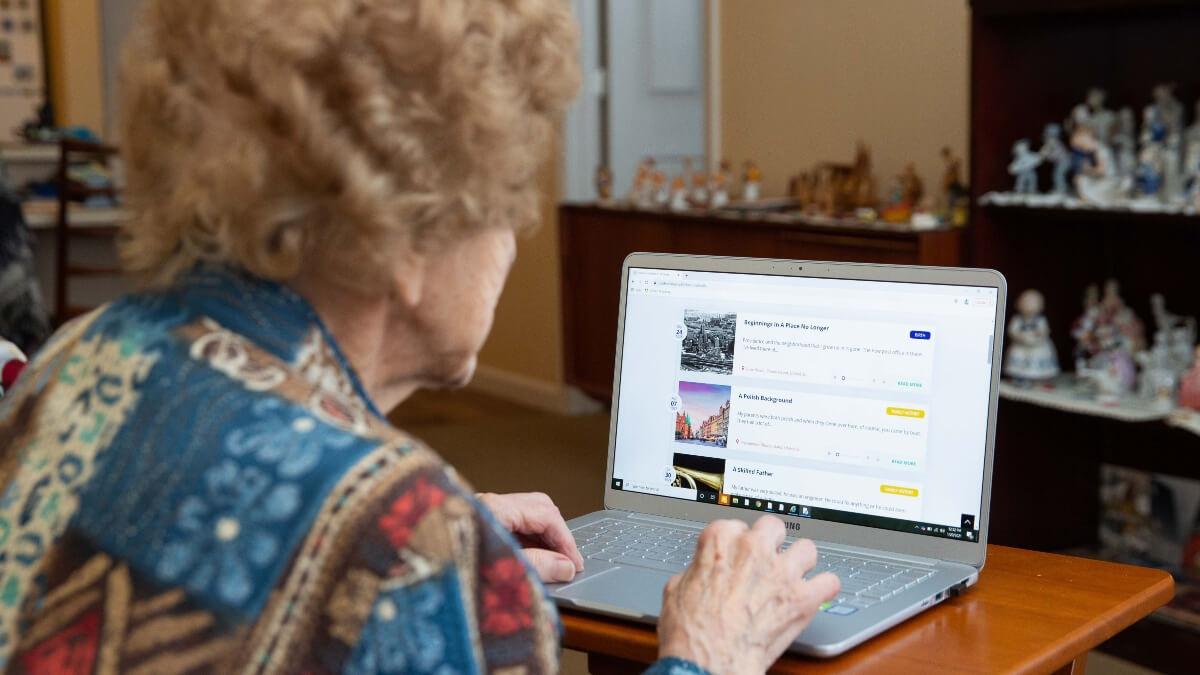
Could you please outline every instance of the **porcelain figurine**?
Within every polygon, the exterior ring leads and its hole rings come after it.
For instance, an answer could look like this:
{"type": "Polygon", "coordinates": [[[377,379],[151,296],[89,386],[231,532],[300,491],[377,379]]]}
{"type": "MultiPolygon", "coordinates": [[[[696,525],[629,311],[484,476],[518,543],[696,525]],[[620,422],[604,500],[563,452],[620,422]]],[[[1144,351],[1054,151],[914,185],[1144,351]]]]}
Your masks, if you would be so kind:
{"type": "Polygon", "coordinates": [[[1122,397],[1132,392],[1136,383],[1136,364],[1131,354],[1117,350],[1103,353],[1096,358],[1090,366],[1078,372],[1081,378],[1096,385],[1096,400],[1107,405],[1117,405],[1122,397]]]}
{"type": "Polygon", "coordinates": [[[1134,355],[1145,348],[1145,337],[1143,324],[1121,299],[1119,283],[1110,279],[1105,284],[1102,298],[1097,301],[1091,286],[1085,300],[1085,313],[1076,324],[1073,334],[1078,341],[1077,358],[1077,372],[1083,379],[1093,381],[1098,389],[1098,400],[1111,404],[1121,396],[1132,391],[1136,383],[1137,370],[1134,355]]]}
{"type": "Polygon", "coordinates": [[[815,208],[817,186],[816,181],[816,174],[805,171],[802,171],[792,177],[789,183],[789,194],[796,203],[797,207],[802,211],[809,212],[815,208]]]}
{"type": "Polygon", "coordinates": [[[678,175],[672,181],[671,186],[669,207],[671,211],[681,212],[689,208],[688,194],[686,182],[682,175],[678,175]]]}
{"type": "Polygon", "coordinates": [[[1053,378],[1060,372],[1056,351],[1050,337],[1049,325],[1044,315],[1044,298],[1040,292],[1030,289],[1022,293],[1017,301],[1017,312],[1011,318],[1006,329],[1009,340],[1003,365],[1005,374],[1020,384],[1027,385],[1053,378]]]}
{"type": "Polygon", "coordinates": [[[1182,134],[1170,134],[1168,138],[1162,157],[1163,163],[1163,187],[1162,200],[1170,205],[1179,206],[1183,204],[1185,197],[1184,175],[1182,163],[1182,134]]]}
{"type": "Polygon", "coordinates": [[[1071,138],[1072,161],[1075,172],[1074,184],[1076,192],[1080,199],[1086,203],[1102,207],[1111,206],[1121,195],[1121,182],[1116,170],[1114,159],[1108,146],[1100,142],[1091,127],[1081,126],[1074,131],[1071,138]]]}
{"type": "Polygon", "coordinates": [[[1070,191],[1068,179],[1071,168],[1071,154],[1061,138],[1062,130],[1058,124],[1051,123],[1046,126],[1043,133],[1043,142],[1038,154],[1043,162],[1050,164],[1053,168],[1053,194],[1060,196],[1066,196],[1070,191]]]}
{"type": "Polygon", "coordinates": [[[1175,85],[1163,83],[1156,86],[1152,91],[1153,101],[1152,105],[1159,111],[1167,136],[1183,134],[1183,124],[1184,112],[1182,103],[1174,96],[1175,85]]]}
{"type": "Polygon", "coordinates": [[[1100,297],[1098,285],[1090,284],[1085,291],[1083,301],[1083,311],[1073,324],[1071,334],[1076,341],[1076,346],[1074,354],[1076,372],[1084,370],[1088,361],[1101,350],[1095,336],[1095,329],[1100,307],[1100,297]]]}
{"type": "Polygon", "coordinates": [[[731,181],[732,171],[730,162],[727,160],[722,160],[717,171],[713,173],[710,184],[711,202],[711,208],[722,208],[728,205],[729,201],[729,186],[731,181]]]}
{"type": "Polygon", "coordinates": [[[1120,283],[1114,279],[1106,281],[1100,303],[1097,331],[1099,333],[1101,349],[1118,349],[1132,354],[1144,349],[1146,344],[1144,324],[1125,303],[1120,294],[1120,283]]]}
{"type": "Polygon", "coordinates": [[[638,165],[630,191],[628,200],[634,205],[641,208],[648,208],[654,205],[654,188],[652,182],[654,167],[654,159],[646,157],[638,165]]]}
{"type": "Polygon", "coordinates": [[[1200,347],[1196,347],[1191,368],[1181,377],[1178,399],[1178,404],[1182,407],[1200,411],[1200,347]]]}
{"type": "Polygon", "coordinates": [[[1028,195],[1037,193],[1037,177],[1036,170],[1041,161],[1041,157],[1031,151],[1029,141],[1023,138],[1013,145],[1013,159],[1008,168],[1009,173],[1015,177],[1014,192],[1028,195]]]}
{"type": "Polygon", "coordinates": [[[748,160],[744,163],[742,199],[747,202],[755,202],[759,200],[761,187],[762,174],[755,162],[748,160]]]}
{"type": "Polygon", "coordinates": [[[1117,131],[1114,135],[1112,147],[1116,164],[1117,173],[1120,180],[1121,194],[1126,195],[1130,194],[1133,189],[1138,160],[1137,136],[1135,115],[1131,107],[1123,107],[1118,114],[1117,131]]]}
{"type": "Polygon", "coordinates": [[[1192,353],[1197,341],[1197,323],[1195,317],[1186,317],[1172,313],[1166,307],[1164,296],[1158,292],[1150,296],[1151,310],[1156,329],[1155,338],[1156,343],[1160,340],[1167,344],[1175,372],[1180,374],[1187,369],[1191,363],[1192,353]]]}
{"type": "Polygon", "coordinates": [[[655,170],[652,174],[651,183],[652,205],[663,208],[669,205],[671,198],[671,193],[667,181],[665,172],[661,170],[655,170]]]}
{"type": "Polygon", "coordinates": [[[1160,199],[1164,193],[1166,162],[1164,149],[1161,143],[1146,143],[1139,156],[1135,177],[1135,190],[1137,195],[1145,198],[1160,199]]]}
{"type": "Polygon", "coordinates": [[[924,194],[924,187],[923,182],[917,173],[913,163],[909,163],[905,167],[904,171],[896,177],[888,202],[881,214],[884,221],[895,223],[905,223],[910,221],[913,214],[921,204],[924,194]]]}
{"type": "Polygon", "coordinates": [[[1138,380],[1138,396],[1162,408],[1173,408],[1177,385],[1180,374],[1174,366],[1167,334],[1160,332],[1155,335],[1154,345],[1149,349],[1134,356],[1141,370],[1138,380]]]}
{"type": "Polygon", "coordinates": [[[689,196],[689,200],[694,207],[698,208],[708,208],[710,204],[709,177],[703,170],[691,172],[691,188],[689,196]]]}
{"type": "Polygon", "coordinates": [[[595,177],[595,183],[597,199],[602,203],[607,203],[612,201],[612,195],[613,179],[611,171],[604,165],[597,166],[595,177]]]}
{"type": "Polygon", "coordinates": [[[1169,131],[1162,110],[1154,103],[1143,108],[1142,123],[1142,128],[1140,136],[1140,140],[1143,146],[1155,143],[1161,144],[1165,142],[1169,131]]]}
{"type": "Polygon", "coordinates": [[[1107,94],[1102,88],[1094,87],[1087,92],[1085,105],[1088,113],[1087,123],[1101,142],[1106,144],[1110,143],[1115,130],[1116,114],[1105,106],[1107,94]]]}
{"type": "Polygon", "coordinates": [[[939,153],[944,165],[941,185],[944,211],[948,214],[953,212],[960,200],[966,196],[967,190],[962,178],[962,161],[953,152],[950,147],[944,146],[939,153]]]}

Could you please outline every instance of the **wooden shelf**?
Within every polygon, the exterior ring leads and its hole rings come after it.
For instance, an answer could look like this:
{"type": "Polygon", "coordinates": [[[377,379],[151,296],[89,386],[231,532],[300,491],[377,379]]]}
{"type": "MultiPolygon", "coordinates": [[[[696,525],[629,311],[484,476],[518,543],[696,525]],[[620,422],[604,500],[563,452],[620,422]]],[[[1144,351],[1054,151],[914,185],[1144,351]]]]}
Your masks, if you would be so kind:
{"type": "Polygon", "coordinates": [[[1093,416],[1128,422],[1163,422],[1173,412],[1173,408],[1164,408],[1147,401],[1131,396],[1124,397],[1115,404],[1107,404],[1083,395],[1084,391],[1073,374],[1065,374],[1052,381],[1049,388],[1041,386],[1022,387],[1006,381],[1000,384],[1000,395],[1006,399],[1028,403],[1067,413],[1093,416]]]}
{"type": "Polygon", "coordinates": [[[1163,225],[1200,226],[1200,214],[1190,210],[1167,211],[1139,210],[1132,208],[1103,208],[1085,205],[1075,206],[1061,206],[1030,204],[1005,204],[989,202],[981,204],[980,208],[999,218],[1028,220],[1032,217],[1036,217],[1038,221],[1056,221],[1060,222],[1085,220],[1094,223],[1106,223],[1132,225],[1152,224],[1163,225]]]}

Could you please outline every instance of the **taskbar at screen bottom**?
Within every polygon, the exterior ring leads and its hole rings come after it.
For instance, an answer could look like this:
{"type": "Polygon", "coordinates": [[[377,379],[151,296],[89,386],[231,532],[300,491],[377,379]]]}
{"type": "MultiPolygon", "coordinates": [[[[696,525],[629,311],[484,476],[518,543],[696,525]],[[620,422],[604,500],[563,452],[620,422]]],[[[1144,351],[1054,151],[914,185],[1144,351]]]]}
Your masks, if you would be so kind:
{"type": "MultiPolygon", "coordinates": [[[[973,514],[962,514],[958,526],[907,520],[804,505],[754,497],[728,494],[705,488],[696,490],[696,495],[693,501],[781,515],[870,527],[875,528],[971,542],[977,542],[979,537],[978,518],[973,514]]],[[[613,490],[624,490],[624,480],[615,477],[612,482],[613,490]]],[[[674,499],[685,498],[666,495],[653,495],[674,499]]]]}

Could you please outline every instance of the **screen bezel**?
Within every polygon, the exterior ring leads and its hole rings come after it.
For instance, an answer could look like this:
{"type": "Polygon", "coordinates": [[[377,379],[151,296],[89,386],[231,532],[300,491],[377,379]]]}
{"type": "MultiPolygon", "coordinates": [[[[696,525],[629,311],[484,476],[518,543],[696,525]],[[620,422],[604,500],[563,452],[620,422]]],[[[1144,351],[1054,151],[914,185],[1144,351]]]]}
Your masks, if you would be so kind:
{"type": "Polygon", "coordinates": [[[993,288],[997,291],[984,463],[979,518],[979,540],[975,542],[947,539],[878,528],[775,514],[791,524],[788,535],[962,563],[982,568],[985,559],[990,521],[990,502],[1007,286],[1004,276],[996,270],[745,258],[649,253],[630,253],[622,267],[604,504],[607,508],[703,522],[719,519],[738,519],[751,523],[763,514],[733,507],[612,489],[620,398],[621,371],[629,271],[633,268],[766,275],[840,280],[873,281],[993,288]]]}

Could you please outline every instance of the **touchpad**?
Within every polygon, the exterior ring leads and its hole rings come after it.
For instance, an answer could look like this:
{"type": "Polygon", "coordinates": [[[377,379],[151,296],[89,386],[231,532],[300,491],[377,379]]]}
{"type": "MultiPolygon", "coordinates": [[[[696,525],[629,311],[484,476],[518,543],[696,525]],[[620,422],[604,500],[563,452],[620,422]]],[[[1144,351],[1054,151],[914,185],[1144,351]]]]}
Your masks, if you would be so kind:
{"type": "Polygon", "coordinates": [[[631,616],[659,616],[661,609],[662,592],[671,575],[658,571],[624,567],[617,567],[576,583],[564,587],[557,592],[556,596],[572,600],[581,607],[631,616]]]}

